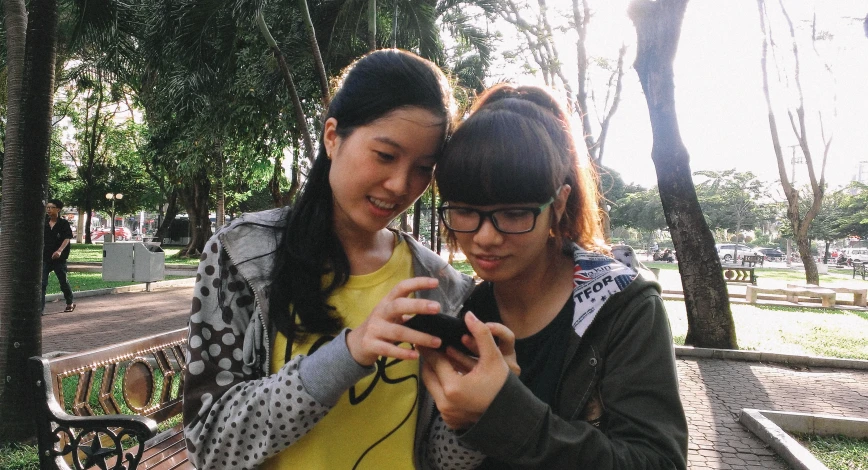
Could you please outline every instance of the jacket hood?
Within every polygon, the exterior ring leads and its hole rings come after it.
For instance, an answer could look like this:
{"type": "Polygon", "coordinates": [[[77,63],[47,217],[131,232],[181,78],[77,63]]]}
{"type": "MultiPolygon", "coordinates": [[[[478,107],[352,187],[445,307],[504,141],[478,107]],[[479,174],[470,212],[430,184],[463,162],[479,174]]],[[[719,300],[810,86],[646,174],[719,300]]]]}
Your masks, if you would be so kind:
{"type": "Polygon", "coordinates": [[[587,251],[573,243],[572,250],[574,265],[574,277],[573,298],[575,305],[572,326],[578,336],[582,337],[593,322],[605,304],[619,302],[623,295],[617,295],[628,289],[640,288],[650,285],[655,286],[659,292],[660,288],[658,284],[649,282],[640,276],[639,271],[642,267],[631,247],[624,245],[612,246],[613,257],[587,251]]]}

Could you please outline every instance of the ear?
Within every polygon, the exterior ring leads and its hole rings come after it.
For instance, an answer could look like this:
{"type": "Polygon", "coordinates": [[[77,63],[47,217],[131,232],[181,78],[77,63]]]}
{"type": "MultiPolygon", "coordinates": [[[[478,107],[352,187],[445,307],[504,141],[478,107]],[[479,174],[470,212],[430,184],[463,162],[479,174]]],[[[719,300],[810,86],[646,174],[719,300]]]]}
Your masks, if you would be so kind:
{"type": "Polygon", "coordinates": [[[331,158],[331,156],[335,150],[339,145],[340,137],[337,132],[337,120],[333,117],[326,120],[324,124],[323,137],[323,143],[325,147],[327,155],[331,158]]]}
{"type": "Polygon", "coordinates": [[[553,225],[557,225],[560,221],[563,215],[566,208],[566,203],[572,190],[572,186],[565,184],[560,187],[558,194],[556,196],[552,206],[554,210],[555,220],[553,225]]]}

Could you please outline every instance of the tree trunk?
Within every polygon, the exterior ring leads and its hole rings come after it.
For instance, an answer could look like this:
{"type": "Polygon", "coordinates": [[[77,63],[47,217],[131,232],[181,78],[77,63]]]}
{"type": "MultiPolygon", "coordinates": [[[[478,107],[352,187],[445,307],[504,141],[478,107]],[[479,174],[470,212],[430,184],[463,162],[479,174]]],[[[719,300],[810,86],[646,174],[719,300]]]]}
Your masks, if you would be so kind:
{"type": "Polygon", "coordinates": [[[414,205],[413,222],[412,234],[415,239],[419,241],[420,234],[421,216],[422,204],[421,197],[415,201],[414,205]]]}
{"type": "Polygon", "coordinates": [[[368,34],[367,39],[369,51],[374,51],[377,47],[376,39],[377,29],[377,4],[376,0],[367,0],[367,16],[368,34]]]}
{"type": "Polygon", "coordinates": [[[304,144],[306,157],[312,165],[315,159],[315,149],[305,115],[297,89],[294,82],[292,71],[287,63],[283,54],[276,42],[270,33],[267,25],[261,12],[256,17],[262,35],[265,39],[271,49],[277,60],[293,104],[298,131],[301,135],[304,144]]]}
{"type": "Polygon", "coordinates": [[[799,200],[799,191],[788,178],[772,103],[769,85],[767,59],[769,44],[772,40],[770,30],[766,28],[766,9],[764,0],[757,0],[761,31],[763,35],[761,54],[761,67],[763,82],[763,90],[767,107],[769,125],[773,148],[778,166],[782,188],[787,198],[787,216],[792,226],[794,238],[804,265],[807,283],[819,285],[819,276],[816,264],[810,249],[810,241],[808,237],[808,228],[820,210],[826,187],[824,173],[829,151],[832,141],[831,136],[827,139],[823,130],[822,113],[819,114],[819,126],[824,148],[819,180],[814,169],[813,156],[808,144],[807,127],[805,116],[804,98],[801,85],[800,68],[800,59],[794,28],[783,2],[778,2],[788,23],[794,62],[792,78],[798,99],[794,116],[792,110],[788,110],[790,124],[806,163],[813,199],[809,208],[802,216],[799,200]]]}
{"type": "Polygon", "coordinates": [[[188,244],[182,251],[186,256],[193,256],[202,253],[205,243],[212,236],[211,226],[208,208],[208,199],[210,192],[210,182],[205,170],[200,170],[197,175],[193,177],[192,181],[184,185],[183,196],[189,219],[190,225],[190,240],[188,244]]]}
{"type": "Polygon", "coordinates": [[[93,242],[91,235],[92,227],[92,218],[93,208],[90,196],[86,196],[84,204],[86,215],[85,225],[84,229],[85,233],[85,244],[92,244],[93,242]]]}
{"type": "Polygon", "coordinates": [[[630,7],[630,15],[637,32],[637,56],[634,65],[640,80],[648,106],[653,135],[652,156],[656,170],[662,205],[678,256],[688,321],[686,344],[700,347],[736,349],[737,345],[727,288],[722,275],[721,263],[714,249],[714,240],[701,211],[693,183],[688,152],[681,139],[675,108],[673,64],[687,0],[635,0],[630,7]]]}
{"type": "Polygon", "coordinates": [[[81,208],[77,208],[78,216],[76,224],[76,243],[83,243],[83,234],[85,229],[84,224],[84,210],[81,208]]]}
{"type": "Polygon", "coordinates": [[[172,192],[169,197],[165,214],[162,218],[161,222],[154,236],[157,238],[163,239],[167,236],[169,228],[179,212],[178,199],[179,195],[179,191],[176,187],[172,192]]]}
{"type": "Polygon", "coordinates": [[[306,0],[298,0],[299,5],[310,44],[315,69],[316,69],[318,81],[322,98],[322,103],[324,108],[328,107],[330,100],[330,93],[328,83],[328,77],[324,65],[315,30],[306,0]]]}
{"type": "Polygon", "coordinates": [[[32,403],[28,398],[35,392],[27,377],[27,361],[29,357],[41,354],[41,274],[45,193],[48,180],[49,154],[56,51],[57,17],[57,0],[31,0],[29,14],[23,1],[4,0],[7,54],[7,81],[8,105],[1,208],[4,228],[0,235],[0,290],[0,331],[0,424],[0,442],[22,441],[34,435],[32,403]]]}
{"type": "Polygon", "coordinates": [[[224,176],[224,155],[220,148],[215,149],[216,163],[216,169],[215,182],[217,187],[216,190],[216,209],[215,207],[216,219],[215,225],[217,230],[225,224],[225,199],[224,176]]]}

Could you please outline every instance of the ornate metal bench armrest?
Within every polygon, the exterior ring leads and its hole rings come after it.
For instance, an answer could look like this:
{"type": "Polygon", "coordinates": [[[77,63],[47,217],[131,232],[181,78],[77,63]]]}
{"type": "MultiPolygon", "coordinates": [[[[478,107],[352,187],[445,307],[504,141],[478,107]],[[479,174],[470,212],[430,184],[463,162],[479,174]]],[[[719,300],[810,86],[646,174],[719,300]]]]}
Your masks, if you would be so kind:
{"type": "Polygon", "coordinates": [[[66,464],[67,459],[71,461],[73,469],[83,469],[96,464],[100,467],[131,470],[135,469],[142,456],[144,442],[156,435],[158,431],[157,423],[152,419],[136,415],[75,416],[66,413],[56,399],[51,386],[52,382],[49,361],[40,357],[32,357],[30,361],[31,380],[35,387],[34,395],[35,413],[41,468],[71,468],[66,464]],[[125,452],[122,442],[131,437],[135,437],[140,445],[132,452],[125,452]],[[107,461],[116,461],[116,459],[126,460],[125,465],[119,466],[108,465],[107,461]]]}

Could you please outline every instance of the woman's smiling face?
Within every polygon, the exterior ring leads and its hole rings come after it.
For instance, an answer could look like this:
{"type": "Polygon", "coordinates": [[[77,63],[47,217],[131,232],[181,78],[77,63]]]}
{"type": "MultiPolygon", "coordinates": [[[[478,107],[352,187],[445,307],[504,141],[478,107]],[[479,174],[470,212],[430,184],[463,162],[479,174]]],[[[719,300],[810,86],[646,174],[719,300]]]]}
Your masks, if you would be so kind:
{"type": "Polygon", "coordinates": [[[332,190],[335,228],[339,234],[350,235],[378,232],[387,226],[391,220],[409,207],[430,184],[437,154],[442,146],[446,122],[430,111],[418,107],[398,108],[383,117],[363,126],[358,127],[345,137],[338,136],[337,122],[333,117],[325,122],[324,144],[332,162],[329,174],[329,180],[332,190]]]}

